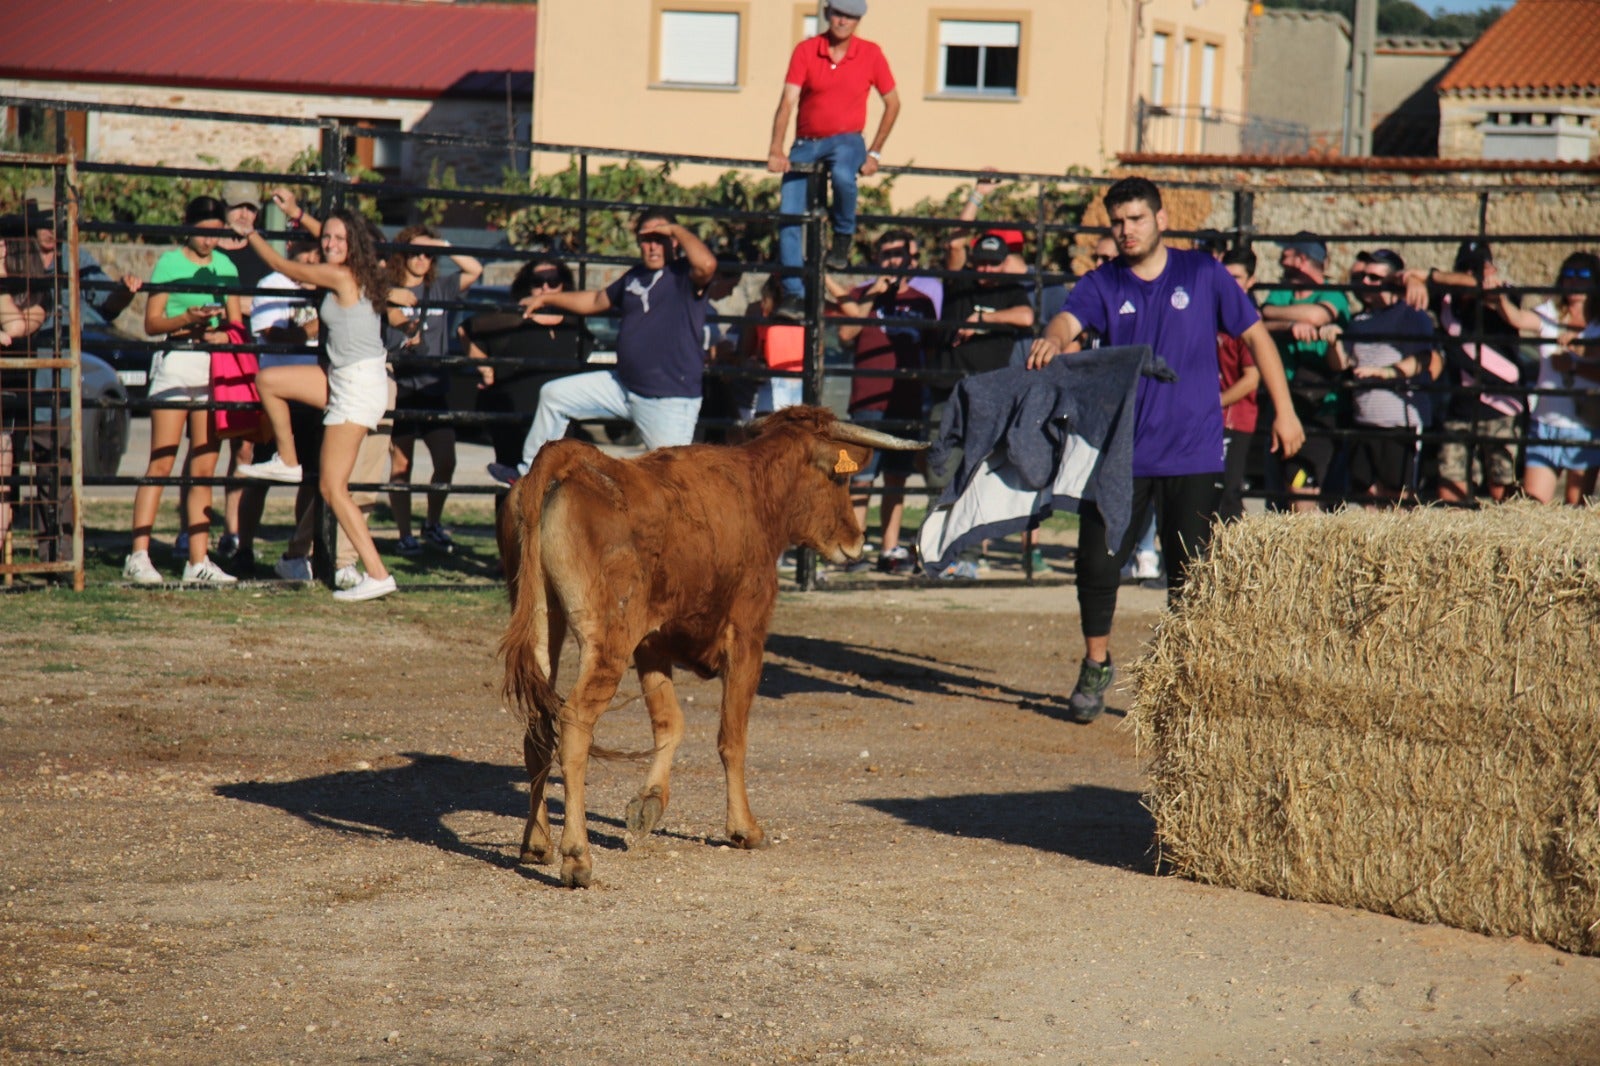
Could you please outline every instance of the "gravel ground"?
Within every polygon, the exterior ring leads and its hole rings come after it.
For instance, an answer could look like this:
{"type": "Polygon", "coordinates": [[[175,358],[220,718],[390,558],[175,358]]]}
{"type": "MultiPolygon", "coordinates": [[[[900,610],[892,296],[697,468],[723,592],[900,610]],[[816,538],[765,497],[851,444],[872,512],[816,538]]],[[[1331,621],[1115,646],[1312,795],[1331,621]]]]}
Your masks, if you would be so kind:
{"type": "MultiPolygon", "coordinates": [[[[513,721],[499,707],[495,649],[504,603],[488,593],[403,595],[351,611],[319,592],[103,593],[80,602],[45,593],[0,601],[0,637],[11,669],[0,699],[0,948],[0,1060],[161,1062],[1008,1063],[1575,1063],[1600,1061],[1600,960],[1361,912],[1273,899],[1156,876],[1141,764],[1118,708],[1087,728],[1059,717],[1075,671],[1076,617],[1070,587],[919,589],[880,586],[783,598],[751,729],[751,802],[774,844],[753,854],[724,846],[714,684],[679,678],[691,719],[664,828],[629,847],[621,820],[643,768],[599,763],[589,777],[596,884],[583,892],[558,888],[555,868],[515,865],[527,790],[513,721]]],[[[1159,593],[1129,588],[1112,648],[1119,661],[1135,656],[1161,606],[1159,593]]],[[[647,746],[646,718],[636,703],[601,720],[600,744],[647,746]]]]}

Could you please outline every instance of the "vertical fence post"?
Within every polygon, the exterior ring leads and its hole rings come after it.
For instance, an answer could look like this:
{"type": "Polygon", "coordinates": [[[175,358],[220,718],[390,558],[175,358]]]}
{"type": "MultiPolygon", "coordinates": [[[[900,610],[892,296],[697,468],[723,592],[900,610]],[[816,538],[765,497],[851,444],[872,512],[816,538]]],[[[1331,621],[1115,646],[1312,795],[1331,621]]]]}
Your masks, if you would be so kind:
{"type": "Polygon", "coordinates": [[[71,465],[71,498],[70,519],[72,524],[73,590],[81,592],[85,586],[83,518],[83,440],[81,279],[78,260],[80,252],[78,182],[73,156],[68,154],[64,167],[57,167],[58,187],[65,186],[65,199],[57,199],[56,204],[66,203],[67,246],[69,327],[71,429],[70,433],[71,465]]]}
{"type": "MultiPolygon", "coordinates": [[[[807,175],[804,272],[805,288],[805,322],[806,338],[802,385],[802,401],[813,406],[821,403],[824,371],[824,337],[822,328],[824,256],[823,225],[826,214],[822,209],[822,170],[819,166],[807,175]]],[[[796,580],[802,591],[810,591],[816,584],[816,554],[809,549],[802,548],[797,553],[796,580]]]]}
{"type": "Polygon", "coordinates": [[[580,260],[577,286],[580,291],[587,290],[588,266],[587,259],[588,251],[588,232],[589,216],[588,205],[589,191],[588,172],[589,158],[587,154],[580,154],[579,159],[578,194],[580,203],[578,213],[578,252],[585,257],[580,260]]]}
{"type": "Polygon", "coordinates": [[[1235,246],[1244,250],[1250,249],[1255,229],[1254,222],[1254,192],[1249,190],[1237,190],[1234,194],[1233,212],[1234,216],[1235,246]]]}
{"type": "MultiPolygon", "coordinates": [[[[312,497],[314,544],[312,555],[313,576],[326,587],[334,588],[335,580],[338,529],[336,515],[324,503],[320,491],[312,497]]],[[[323,213],[345,206],[344,186],[345,166],[344,144],[341,130],[337,123],[330,123],[321,129],[321,176],[323,213]]],[[[318,346],[325,349],[327,335],[319,330],[318,346]]]]}

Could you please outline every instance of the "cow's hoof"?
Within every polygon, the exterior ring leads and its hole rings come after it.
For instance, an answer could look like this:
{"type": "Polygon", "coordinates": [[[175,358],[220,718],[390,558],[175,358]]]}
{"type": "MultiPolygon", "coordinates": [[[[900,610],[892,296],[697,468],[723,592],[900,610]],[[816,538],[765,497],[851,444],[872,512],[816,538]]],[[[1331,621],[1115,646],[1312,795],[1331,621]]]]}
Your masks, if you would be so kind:
{"type": "Polygon", "coordinates": [[[626,812],[626,828],[636,837],[643,837],[649,834],[660,824],[664,811],[664,805],[658,791],[653,789],[651,791],[637,796],[628,804],[626,812]]]}
{"type": "Polygon", "coordinates": [[[729,834],[731,843],[736,847],[747,850],[753,850],[765,848],[770,844],[763,831],[758,825],[745,830],[730,830],[729,834]]]}
{"type": "Polygon", "coordinates": [[[571,888],[589,888],[592,877],[592,866],[586,862],[581,863],[574,859],[568,858],[563,860],[561,875],[563,886],[571,888]]]}

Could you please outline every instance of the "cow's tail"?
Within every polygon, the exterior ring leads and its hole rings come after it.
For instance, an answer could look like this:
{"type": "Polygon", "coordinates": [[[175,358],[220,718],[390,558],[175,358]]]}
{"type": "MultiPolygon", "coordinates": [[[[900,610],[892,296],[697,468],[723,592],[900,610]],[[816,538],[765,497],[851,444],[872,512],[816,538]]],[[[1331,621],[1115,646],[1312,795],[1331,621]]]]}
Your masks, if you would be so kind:
{"type": "MultiPolygon", "coordinates": [[[[551,476],[537,460],[534,468],[513,487],[497,520],[497,539],[511,606],[511,617],[499,648],[505,664],[503,695],[508,704],[522,720],[527,731],[554,744],[564,724],[569,724],[564,703],[539,660],[543,649],[549,648],[549,593],[541,558],[541,524],[548,497],[559,489],[559,475],[551,476]]],[[[654,756],[656,749],[625,751],[596,746],[590,737],[589,756],[606,760],[640,760],[654,756]]]]}
{"type": "Polygon", "coordinates": [[[540,529],[546,495],[555,488],[554,483],[528,476],[520,479],[506,499],[497,523],[497,538],[511,606],[511,617],[499,648],[505,664],[503,695],[530,731],[555,731],[562,711],[562,702],[540,662],[541,650],[549,647],[548,591],[541,560],[540,529]]]}

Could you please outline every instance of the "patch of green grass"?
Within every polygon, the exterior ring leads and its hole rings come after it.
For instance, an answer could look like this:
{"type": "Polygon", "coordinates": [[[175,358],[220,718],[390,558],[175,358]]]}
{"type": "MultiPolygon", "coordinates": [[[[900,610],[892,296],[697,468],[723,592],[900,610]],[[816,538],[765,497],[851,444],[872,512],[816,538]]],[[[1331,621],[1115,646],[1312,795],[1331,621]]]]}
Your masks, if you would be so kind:
{"type": "Polygon", "coordinates": [[[44,664],[39,667],[41,672],[50,674],[82,672],[85,668],[75,663],[67,662],[53,662],[44,664]]]}

